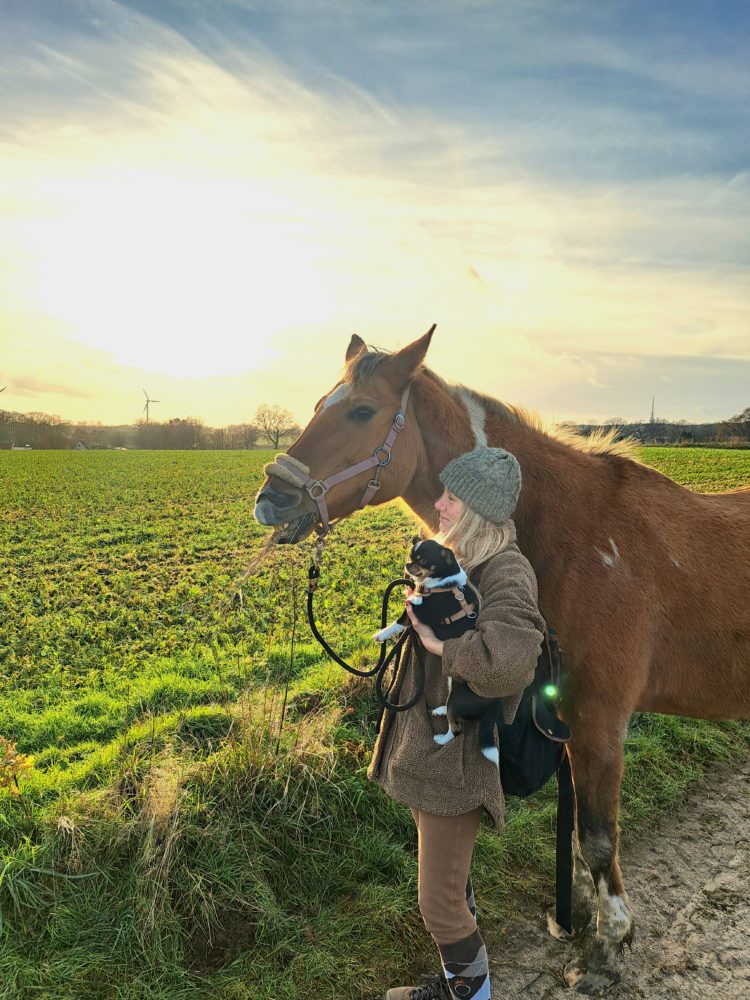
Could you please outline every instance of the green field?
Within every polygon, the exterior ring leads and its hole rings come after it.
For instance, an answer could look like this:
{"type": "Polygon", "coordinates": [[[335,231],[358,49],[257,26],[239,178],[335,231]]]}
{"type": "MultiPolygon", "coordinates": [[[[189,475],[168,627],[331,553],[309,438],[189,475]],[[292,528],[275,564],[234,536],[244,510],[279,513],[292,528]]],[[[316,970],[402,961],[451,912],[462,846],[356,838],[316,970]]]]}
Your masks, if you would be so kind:
{"type": "MultiPolygon", "coordinates": [[[[236,585],[267,534],[252,520],[253,499],[270,452],[1,453],[0,462],[0,675],[0,735],[28,757],[16,783],[0,768],[0,909],[0,998],[215,997],[266,999],[372,997],[430,951],[415,904],[415,859],[411,818],[364,779],[377,707],[368,683],[355,682],[313,646],[303,611],[309,547],[279,550],[263,570],[243,583],[239,600],[236,585]]],[[[371,651],[382,584],[398,575],[414,523],[404,508],[365,511],[341,525],[326,552],[325,584],[317,606],[330,642],[352,656],[371,651]]],[[[747,727],[641,717],[629,736],[624,811],[628,828],[636,830],[676,800],[709,759],[744,751],[750,743],[747,727]]],[[[528,802],[512,804],[507,836],[483,828],[476,858],[480,906],[489,936],[500,928],[519,892],[536,901],[548,891],[552,862],[552,812],[549,789],[528,802]]],[[[644,448],[641,458],[692,489],[710,492],[750,485],[750,452],[644,448]]]]}
{"type": "MultiPolygon", "coordinates": [[[[269,673],[273,680],[286,668],[292,620],[292,586],[295,582],[301,606],[310,548],[287,549],[242,587],[242,604],[232,594],[267,533],[252,519],[253,502],[270,452],[79,453],[43,452],[28,454],[0,453],[0,471],[4,488],[0,560],[7,583],[0,598],[0,657],[4,687],[0,702],[0,734],[15,741],[20,752],[34,753],[39,791],[90,783],[90,757],[136,720],[228,700],[269,673]]],[[[414,524],[399,508],[372,511],[341,526],[327,556],[325,593],[318,603],[333,642],[344,648],[365,643],[376,627],[382,583],[395,577],[414,524]],[[379,559],[371,557],[378,540],[382,540],[379,559]]],[[[302,619],[294,669],[325,661],[302,619]]]]}

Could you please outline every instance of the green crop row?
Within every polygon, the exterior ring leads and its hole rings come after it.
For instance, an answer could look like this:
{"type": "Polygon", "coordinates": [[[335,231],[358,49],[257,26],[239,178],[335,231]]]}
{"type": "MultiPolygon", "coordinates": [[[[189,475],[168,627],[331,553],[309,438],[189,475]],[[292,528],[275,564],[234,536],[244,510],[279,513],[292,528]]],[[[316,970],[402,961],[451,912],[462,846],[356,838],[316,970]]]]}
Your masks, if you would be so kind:
{"type": "MultiPolygon", "coordinates": [[[[266,534],[252,519],[253,500],[268,453],[55,453],[0,453],[0,569],[7,585],[0,590],[0,737],[15,743],[18,784],[0,792],[0,1000],[61,1000],[217,998],[224,1000],[335,1000],[382,995],[384,986],[412,975],[420,958],[433,959],[415,902],[416,859],[412,819],[365,778],[377,710],[371,682],[356,680],[329,661],[311,639],[303,610],[310,545],[276,551],[265,567],[237,587],[266,534]]],[[[399,574],[415,521],[405,509],[392,506],[363,512],[340,525],[325,554],[325,578],[317,599],[318,617],[333,645],[361,665],[371,656],[383,584],[399,574]]],[[[749,751],[750,729],[741,723],[717,724],[639,715],[627,737],[623,811],[626,833],[645,828],[676,801],[709,762],[749,751]]],[[[479,833],[474,876],[485,935],[492,942],[520,894],[540,904],[548,897],[553,868],[554,814],[550,787],[528,800],[512,803],[503,837],[485,824],[479,833]]],[[[696,490],[723,490],[750,484],[750,453],[645,449],[644,460],[696,490]]]]}

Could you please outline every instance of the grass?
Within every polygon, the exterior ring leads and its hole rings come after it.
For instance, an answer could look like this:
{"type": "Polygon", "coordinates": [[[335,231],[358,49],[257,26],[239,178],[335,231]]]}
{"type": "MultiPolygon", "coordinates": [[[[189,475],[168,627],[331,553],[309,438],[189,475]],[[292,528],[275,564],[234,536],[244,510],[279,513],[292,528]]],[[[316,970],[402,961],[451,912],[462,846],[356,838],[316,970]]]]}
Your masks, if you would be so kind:
{"type": "Polygon", "coordinates": [[[675,448],[650,447],[642,449],[642,459],[682,485],[699,492],[711,493],[728,491],[748,486],[750,482],[750,450],[730,450],[715,448],[675,448]]]}
{"type": "MultiPolygon", "coordinates": [[[[20,795],[0,791],[0,998],[250,998],[254,1000],[370,998],[435,960],[416,906],[416,846],[411,816],[365,779],[377,709],[370,682],[353,678],[321,656],[289,594],[303,591],[307,558],[302,550],[274,561],[232,601],[233,586],[263,538],[250,513],[266,455],[254,453],[0,453],[4,499],[0,517],[0,562],[10,585],[0,596],[0,650],[4,687],[0,702],[0,733],[29,757],[30,768],[19,776],[20,795]]],[[[746,726],[637,715],[627,738],[622,820],[629,837],[653,827],[711,762],[748,752],[750,731],[746,726]]],[[[326,557],[326,580],[319,604],[327,638],[350,656],[367,656],[383,583],[395,576],[414,524],[402,509],[395,507],[365,512],[343,524],[326,557]]],[[[483,930],[491,942],[519,904],[541,905],[551,893],[555,840],[551,787],[528,800],[511,803],[503,837],[485,823],[479,833],[474,878],[483,930]]],[[[646,448],[645,460],[695,489],[718,490],[748,484],[750,468],[743,452],[646,448]]]]}

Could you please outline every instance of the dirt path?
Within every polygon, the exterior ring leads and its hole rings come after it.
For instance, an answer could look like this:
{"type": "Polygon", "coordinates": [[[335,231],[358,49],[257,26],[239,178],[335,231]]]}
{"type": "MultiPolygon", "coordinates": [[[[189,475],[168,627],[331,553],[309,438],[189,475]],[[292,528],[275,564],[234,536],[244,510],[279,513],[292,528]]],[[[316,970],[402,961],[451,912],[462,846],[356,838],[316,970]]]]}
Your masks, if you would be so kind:
{"type": "MultiPolygon", "coordinates": [[[[665,819],[652,836],[623,846],[623,872],[636,915],[636,941],[633,953],[627,952],[617,966],[622,981],[607,991],[608,1000],[643,998],[650,1000],[750,1000],[750,760],[736,765],[715,767],[675,813],[665,819]]],[[[576,954],[576,944],[555,942],[547,933],[543,914],[535,914],[512,924],[492,951],[493,1000],[519,997],[531,1000],[570,1000],[577,995],[563,985],[562,969],[576,954]]]]}

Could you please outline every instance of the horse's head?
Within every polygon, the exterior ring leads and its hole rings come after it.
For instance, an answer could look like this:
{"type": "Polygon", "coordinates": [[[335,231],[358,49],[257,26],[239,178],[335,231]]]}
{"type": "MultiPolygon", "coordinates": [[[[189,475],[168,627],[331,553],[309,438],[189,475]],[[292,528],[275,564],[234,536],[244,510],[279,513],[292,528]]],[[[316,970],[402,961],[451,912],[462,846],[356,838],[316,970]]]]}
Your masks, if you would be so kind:
{"type": "Polygon", "coordinates": [[[354,334],[346,351],[344,374],[334,388],[317,402],[313,418],[287,453],[265,467],[266,478],[256,498],[254,516],[261,525],[282,527],[276,539],[281,543],[296,543],[309,535],[319,520],[343,518],[368,502],[379,504],[403,495],[416,469],[420,436],[414,417],[413,404],[405,403],[405,422],[399,417],[405,394],[426,354],[435,326],[426,334],[397,353],[368,352],[364,341],[354,334]],[[367,468],[351,471],[372,458],[376,459],[367,468]]]}

